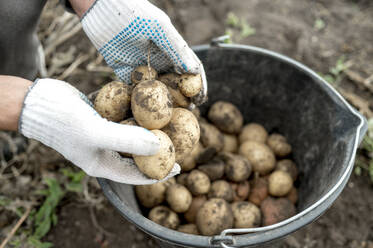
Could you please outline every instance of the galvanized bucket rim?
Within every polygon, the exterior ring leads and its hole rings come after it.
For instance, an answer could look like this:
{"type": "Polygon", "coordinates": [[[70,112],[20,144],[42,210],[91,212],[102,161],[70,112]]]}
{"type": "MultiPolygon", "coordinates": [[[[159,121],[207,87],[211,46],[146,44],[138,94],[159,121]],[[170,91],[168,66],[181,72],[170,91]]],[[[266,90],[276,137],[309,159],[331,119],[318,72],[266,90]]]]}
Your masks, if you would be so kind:
{"type": "MultiPolygon", "coordinates": [[[[252,46],[233,44],[226,44],[216,43],[212,46],[223,48],[245,50],[272,57],[296,67],[313,78],[319,83],[327,87],[329,93],[337,97],[347,108],[350,112],[360,120],[359,124],[356,128],[356,134],[353,148],[349,160],[347,168],[339,180],[333,188],[314,203],[307,208],[290,218],[276,224],[264,227],[256,228],[234,229],[226,229],[219,236],[209,237],[197,235],[186,234],[168,229],[151,221],[139,213],[132,210],[121,201],[119,197],[112,189],[108,179],[98,178],[98,181],[103,190],[105,195],[109,200],[120,212],[123,216],[145,232],[153,236],[162,240],[176,245],[185,246],[204,247],[213,245],[217,247],[229,247],[226,245],[231,245],[236,247],[266,243],[286,235],[313,221],[319,216],[332,204],[344,187],[348,180],[353,168],[356,151],[367,129],[367,123],[365,118],[356,110],[328,83],[316,73],[306,66],[288,57],[269,50],[252,46]],[[287,231],[272,232],[286,226],[287,231]],[[246,233],[246,235],[237,235],[232,237],[228,234],[241,234],[246,233]],[[261,233],[260,237],[255,237],[257,233],[261,233]],[[301,224],[296,222],[301,220],[301,224]]],[[[196,51],[209,49],[212,45],[200,45],[192,48],[196,51]]]]}

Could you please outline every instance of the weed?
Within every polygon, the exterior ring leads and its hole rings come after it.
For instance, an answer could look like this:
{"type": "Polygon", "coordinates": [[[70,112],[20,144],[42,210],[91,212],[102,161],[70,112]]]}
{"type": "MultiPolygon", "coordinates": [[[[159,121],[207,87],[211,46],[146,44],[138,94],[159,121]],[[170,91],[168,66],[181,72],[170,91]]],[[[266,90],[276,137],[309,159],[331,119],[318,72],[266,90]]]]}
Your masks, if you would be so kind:
{"type": "Polygon", "coordinates": [[[324,29],[325,27],[325,23],[322,19],[318,18],[315,20],[314,27],[314,29],[318,31],[324,29]]]}
{"type": "Polygon", "coordinates": [[[232,43],[232,40],[236,32],[238,35],[239,40],[240,40],[256,33],[256,31],[246,20],[242,19],[239,18],[235,13],[231,12],[229,12],[226,19],[226,23],[229,27],[225,30],[225,34],[230,36],[232,38],[228,40],[227,39],[226,43],[232,43]]]}

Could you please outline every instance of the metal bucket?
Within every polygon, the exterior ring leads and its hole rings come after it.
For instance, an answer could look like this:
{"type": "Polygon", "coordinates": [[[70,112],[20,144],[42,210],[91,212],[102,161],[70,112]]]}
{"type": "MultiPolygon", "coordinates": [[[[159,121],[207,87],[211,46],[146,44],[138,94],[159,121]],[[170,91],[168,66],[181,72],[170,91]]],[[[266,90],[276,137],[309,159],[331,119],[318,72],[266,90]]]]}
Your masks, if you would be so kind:
{"type": "Polygon", "coordinates": [[[287,57],[267,50],[249,46],[221,44],[195,46],[196,53],[204,64],[209,84],[209,101],[201,107],[202,114],[206,114],[208,107],[217,100],[227,100],[239,107],[245,117],[245,123],[253,121],[261,123],[271,132],[280,132],[286,136],[293,148],[293,157],[300,171],[299,202],[297,206],[298,214],[279,223],[266,227],[246,229],[231,229],[223,231],[219,236],[209,237],[185,234],[165,228],[147,219],[140,212],[132,186],[113,182],[105,179],[98,179],[105,195],[126,219],[148,234],[160,240],[164,247],[182,246],[187,247],[251,247],[268,245],[310,223],[320,216],[337,198],[345,186],[353,168],[356,150],[367,128],[366,119],[353,108],[326,82],[313,71],[301,64],[287,57]]]}

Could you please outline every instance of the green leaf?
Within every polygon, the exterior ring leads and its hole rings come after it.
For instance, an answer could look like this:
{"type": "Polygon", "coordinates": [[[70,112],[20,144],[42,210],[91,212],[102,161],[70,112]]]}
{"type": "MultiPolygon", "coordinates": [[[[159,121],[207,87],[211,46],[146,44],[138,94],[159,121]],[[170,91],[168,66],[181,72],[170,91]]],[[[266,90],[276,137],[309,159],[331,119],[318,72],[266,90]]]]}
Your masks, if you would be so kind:
{"type": "Polygon", "coordinates": [[[317,20],[316,18],[314,25],[314,29],[319,30],[320,30],[324,29],[325,25],[325,23],[322,19],[318,18],[317,20]]]}
{"type": "Polygon", "coordinates": [[[356,166],[354,171],[357,176],[360,176],[362,171],[361,172],[361,167],[357,166],[356,166]]]}
{"type": "Polygon", "coordinates": [[[66,185],[66,189],[69,191],[73,192],[80,193],[83,191],[83,187],[82,184],[78,183],[70,182],[72,183],[67,183],[66,185]]]}
{"type": "Polygon", "coordinates": [[[52,218],[52,222],[53,226],[56,226],[58,222],[58,216],[54,213],[53,212],[52,218]]]}
{"type": "Polygon", "coordinates": [[[53,247],[53,244],[49,242],[41,242],[40,239],[39,239],[34,236],[30,236],[32,237],[29,237],[27,241],[28,241],[29,244],[36,248],[48,248],[53,247]]]}
{"type": "Polygon", "coordinates": [[[2,195],[0,195],[0,206],[6,206],[10,204],[11,202],[12,201],[8,198],[2,195]]]}
{"type": "Polygon", "coordinates": [[[252,27],[248,24],[244,22],[242,22],[241,29],[241,37],[245,38],[256,33],[256,29],[252,27]]]}
{"type": "Polygon", "coordinates": [[[229,12],[226,19],[226,23],[231,26],[234,27],[239,27],[239,23],[240,23],[239,19],[233,12],[229,12]]]}

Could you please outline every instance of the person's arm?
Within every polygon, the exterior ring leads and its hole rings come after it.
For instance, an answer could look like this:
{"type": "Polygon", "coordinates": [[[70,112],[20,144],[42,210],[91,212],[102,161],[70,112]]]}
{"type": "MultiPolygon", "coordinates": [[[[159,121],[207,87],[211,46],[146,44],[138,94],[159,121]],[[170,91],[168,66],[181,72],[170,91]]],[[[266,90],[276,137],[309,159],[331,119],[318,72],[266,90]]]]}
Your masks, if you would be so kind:
{"type": "Polygon", "coordinates": [[[77,15],[81,18],[86,11],[90,8],[95,1],[96,0],[69,0],[71,4],[73,9],[77,15]]]}
{"type": "Polygon", "coordinates": [[[0,130],[13,131],[17,131],[19,119],[21,112],[25,96],[27,93],[29,88],[32,84],[32,82],[28,80],[22,78],[11,76],[4,76],[0,75],[0,130]]]}

